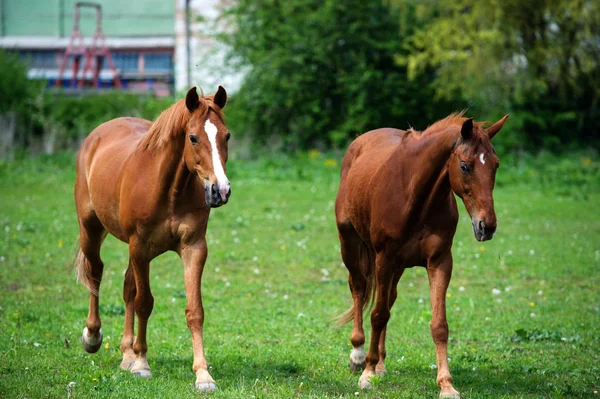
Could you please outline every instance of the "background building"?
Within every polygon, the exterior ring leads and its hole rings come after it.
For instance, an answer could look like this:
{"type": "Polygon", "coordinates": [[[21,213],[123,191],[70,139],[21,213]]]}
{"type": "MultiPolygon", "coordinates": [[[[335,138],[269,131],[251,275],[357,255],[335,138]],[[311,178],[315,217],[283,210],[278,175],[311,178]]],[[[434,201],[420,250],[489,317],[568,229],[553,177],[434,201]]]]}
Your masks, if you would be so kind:
{"type": "MultiPolygon", "coordinates": [[[[102,6],[102,31],[106,39],[105,43],[109,51],[124,90],[151,92],[161,96],[177,90],[184,90],[190,85],[201,85],[209,93],[216,84],[224,84],[229,90],[227,83],[236,82],[240,79],[222,80],[230,71],[224,71],[224,54],[210,35],[210,29],[219,13],[222,2],[217,0],[129,0],[125,2],[118,0],[99,0],[94,2],[102,6]],[[189,31],[186,23],[189,19],[189,31]]],[[[18,53],[28,66],[28,76],[32,79],[45,79],[50,87],[61,77],[63,87],[75,87],[75,81],[71,81],[73,57],[69,57],[68,65],[60,77],[60,68],[73,31],[76,0],[0,0],[0,47],[18,53]]],[[[80,7],[79,27],[86,46],[90,45],[96,29],[96,10],[89,7],[80,7]]],[[[113,87],[116,83],[105,59],[99,75],[101,87],[113,87]]],[[[92,76],[89,72],[85,77],[85,85],[92,85],[92,76]]],[[[81,78],[84,65],[82,60],[77,78],[81,78]]]]}

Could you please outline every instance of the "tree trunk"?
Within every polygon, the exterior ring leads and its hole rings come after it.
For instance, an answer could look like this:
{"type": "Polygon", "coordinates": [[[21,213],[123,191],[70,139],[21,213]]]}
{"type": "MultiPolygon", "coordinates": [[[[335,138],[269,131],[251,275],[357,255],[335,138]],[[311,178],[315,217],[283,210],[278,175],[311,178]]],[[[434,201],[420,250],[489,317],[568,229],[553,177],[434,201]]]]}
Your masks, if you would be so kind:
{"type": "Polygon", "coordinates": [[[0,158],[6,158],[11,156],[14,149],[14,144],[16,125],[16,114],[13,110],[8,112],[0,115],[0,158]]]}

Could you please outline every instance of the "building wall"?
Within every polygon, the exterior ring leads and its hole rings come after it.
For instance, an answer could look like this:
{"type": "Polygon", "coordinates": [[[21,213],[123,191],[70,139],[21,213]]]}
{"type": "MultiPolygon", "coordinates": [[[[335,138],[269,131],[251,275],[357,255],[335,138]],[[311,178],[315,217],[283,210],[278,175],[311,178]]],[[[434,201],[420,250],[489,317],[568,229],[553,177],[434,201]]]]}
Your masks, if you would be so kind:
{"type": "MultiPolygon", "coordinates": [[[[73,28],[74,4],[79,0],[0,0],[1,19],[0,36],[43,36],[66,37],[70,35],[73,28]]],[[[102,5],[103,21],[103,30],[106,37],[154,36],[173,36],[175,4],[174,0],[94,0],[102,5]]],[[[80,28],[84,36],[92,36],[95,30],[95,9],[83,6],[80,10],[80,28]]]]}
{"type": "Polygon", "coordinates": [[[218,18],[225,6],[233,0],[190,0],[191,16],[191,58],[190,62],[191,68],[191,82],[188,83],[185,20],[185,0],[176,0],[175,23],[175,86],[177,91],[185,91],[191,86],[198,86],[206,93],[214,93],[220,84],[230,93],[237,91],[243,78],[243,74],[229,67],[225,58],[227,49],[214,38],[214,34],[224,28],[218,24],[218,18]]]}

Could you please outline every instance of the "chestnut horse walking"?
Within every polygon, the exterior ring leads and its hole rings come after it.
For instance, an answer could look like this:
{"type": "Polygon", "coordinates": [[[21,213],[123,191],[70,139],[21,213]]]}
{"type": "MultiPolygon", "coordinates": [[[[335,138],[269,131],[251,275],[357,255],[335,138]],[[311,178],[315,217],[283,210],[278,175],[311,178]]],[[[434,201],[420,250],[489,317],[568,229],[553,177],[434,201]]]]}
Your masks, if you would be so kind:
{"type": "Polygon", "coordinates": [[[340,186],[336,201],[336,218],[343,260],[349,272],[349,285],[354,305],[339,318],[342,323],[354,321],[351,339],[353,349],[350,355],[350,368],[356,371],[364,370],[358,381],[361,389],[371,388],[371,377],[385,374],[385,346],[386,328],[391,309],[397,296],[397,284],[405,269],[415,266],[425,266],[429,277],[432,313],[431,330],[436,349],[437,367],[437,384],[441,388],[440,397],[458,398],[459,394],[453,387],[447,359],[448,330],[445,299],[452,270],[451,247],[458,220],[458,212],[454,193],[460,197],[471,217],[475,238],[480,241],[490,240],[496,229],[496,218],[492,193],[499,164],[491,140],[504,124],[508,115],[485,130],[483,123],[474,123],[472,119],[463,118],[462,113],[452,115],[435,123],[424,131],[385,129],[371,131],[359,137],[350,145],[342,164],[340,186]],[[366,356],[364,348],[363,313],[367,304],[376,298],[371,315],[372,332],[370,345],[366,356]]]}
{"type": "Polygon", "coordinates": [[[81,340],[86,352],[95,353],[100,348],[102,340],[101,320],[99,314],[99,291],[103,270],[100,248],[108,232],[129,245],[129,264],[125,274],[123,297],[125,304],[125,325],[120,347],[123,357],[121,367],[139,376],[150,377],[151,373],[146,357],[147,348],[146,331],[154,300],[150,290],[149,267],[152,259],[169,250],[177,252],[183,261],[185,285],[187,299],[186,318],[192,337],[194,358],[193,369],[196,374],[196,389],[203,391],[212,391],[217,387],[209,372],[204,353],[202,332],[204,319],[201,295],[201,278],[207,255],[205,235],[211,207],[217,207],[227,203],[230,193],[230,184],[225,173],[230,135],[223,121],[222,110],[228,101],[226,92],[221,86],[214,95],[199,97],[195,87],[188,91],[185,100],[180,100],[162,113],[154,122],[136,118],[118,118],[100,125],[86,138],[78,154],[75,188],[74,192],[80,230],[80,248],[75,263],[79,280],[90,290],[89,312],[81,340]],[[137,336],[134,337],[134,310],[138,321],[137,336]]]}

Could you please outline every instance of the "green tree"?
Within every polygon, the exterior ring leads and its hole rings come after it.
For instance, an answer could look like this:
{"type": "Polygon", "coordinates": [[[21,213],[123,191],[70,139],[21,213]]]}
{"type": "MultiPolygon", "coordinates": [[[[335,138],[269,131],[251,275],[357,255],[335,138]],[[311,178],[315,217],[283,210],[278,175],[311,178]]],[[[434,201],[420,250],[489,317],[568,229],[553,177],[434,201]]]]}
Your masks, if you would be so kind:
{"type": "Polygon", "coordinates": [[[599,144],[600,136],[600,111],[597,106],[600,95],[600,53],[597,46],[600,41],[600,3],[593,0],[509,0],[484,2],[476,0],[442,0],[419,2],[412,0],[396,0],[392,3],[398,7],[414,6],[418,28],[406,43],[407,54],[399,58],[407,65],[411,79],[425,70],[433,68],[436,75],[434,82],[436,97],[452,99],[460,97],[484,114],[495,117],[505,112],[512,112],[511,125],[515,134],[512,138],[504,134],[504,140],[511,139],[510,146],[524,145],[533,148],[547,147],[558,150],[571,142],[599,144]]]}
{"type": "Polygon", "coordinates": [[[423,127],[435,117],[451,109],[432,102],[433,92],[423,74],[409,83],[406,74],[406,67],[397,63],[398,50],[403,42],[399,16],[380,1],[350,0],[346,1],[330,0],[238,0],[225,13],[223,17],[232,30],[221,38],[231,47],[231,61],[247,71],[241,90],[234,99],[238,124],[242,130],[264,141],[276,137],[280,137],[286,150],[316,146],[342,145],[357,135],[373,128],[388,126],[407,128],[410,124],[423,127]]]}

